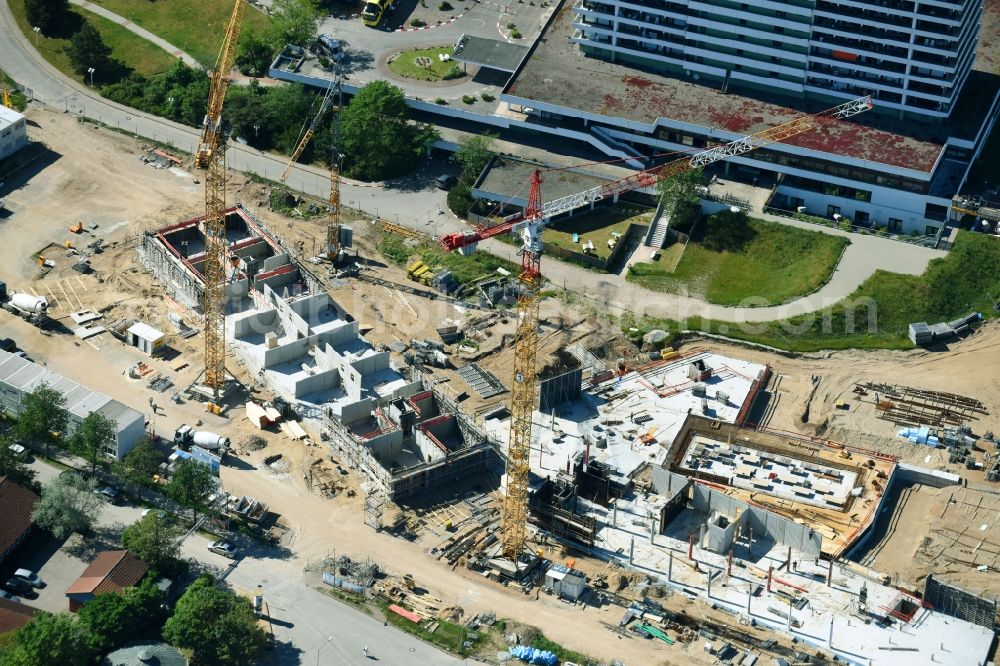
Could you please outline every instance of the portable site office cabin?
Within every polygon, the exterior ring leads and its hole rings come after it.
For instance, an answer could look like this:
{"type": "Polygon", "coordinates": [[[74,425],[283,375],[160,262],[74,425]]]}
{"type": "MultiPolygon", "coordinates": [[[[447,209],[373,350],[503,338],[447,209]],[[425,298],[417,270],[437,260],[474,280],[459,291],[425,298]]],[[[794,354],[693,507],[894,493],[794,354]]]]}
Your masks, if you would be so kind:
{"type": "Polygon", "coordinates": [[[141,322],[137,322],[130,327],[127,331],[127,339],[129,344],[138,348],[145,353],[150,355],[154,355],[162,351],[165,346],[165,335],[161,332],[141,322]]]}

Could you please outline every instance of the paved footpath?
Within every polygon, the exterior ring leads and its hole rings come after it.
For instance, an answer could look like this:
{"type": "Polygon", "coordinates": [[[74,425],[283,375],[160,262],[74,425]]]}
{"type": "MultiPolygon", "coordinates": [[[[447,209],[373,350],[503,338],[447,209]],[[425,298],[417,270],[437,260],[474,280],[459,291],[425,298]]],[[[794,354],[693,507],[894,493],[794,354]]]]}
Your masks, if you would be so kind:
{"type": "Polygon", "coordinates": [[[171,55],[181,59],[189,66],[200,69],[200,64],[191,56],[182,50],[163,39],[135,24],[128,19],[86,0],[70,0],[71,3],[120,25],[131,32],[161,48],[171,55]]]}

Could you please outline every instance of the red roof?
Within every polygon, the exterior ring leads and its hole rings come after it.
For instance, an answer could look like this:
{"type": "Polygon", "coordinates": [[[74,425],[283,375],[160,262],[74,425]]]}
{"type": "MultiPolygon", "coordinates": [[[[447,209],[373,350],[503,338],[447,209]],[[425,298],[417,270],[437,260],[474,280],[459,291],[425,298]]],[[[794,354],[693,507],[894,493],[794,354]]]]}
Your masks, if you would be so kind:
{"type": "Polygon", "coordinates": [[[106,592],[118,592],[138,584],[148,570],[148,565],[124,550],[118,551],[105,551],[100,553],[77,580],[65,591],[67,596],[77,595],[92,596],[106,592]]]}
{"type": "Polygon", "coordinates": [[[40,497],[33,491],[9,480],[6,476],[0,476],[0,506],[3,510],[0,514],[0,559],[8,554],[34,525],[31,516],[33,510],[40,497]]]}
{"type": "Polygon", "coordinates": [[[33,618],[39,613],[39,609],[20,603],[14,602],[0,598],[0,635],[17,630],[33,618]]]}

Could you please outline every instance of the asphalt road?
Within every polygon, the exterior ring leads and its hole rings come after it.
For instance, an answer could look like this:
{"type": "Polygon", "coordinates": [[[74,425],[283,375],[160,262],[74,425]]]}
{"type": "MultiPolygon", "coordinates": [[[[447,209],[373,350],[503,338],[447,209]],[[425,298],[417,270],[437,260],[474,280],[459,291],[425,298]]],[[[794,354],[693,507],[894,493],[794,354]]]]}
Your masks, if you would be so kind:
{"type": "MultiPolygon", "coordinates": [[[[265,549],[250,549],[234,562],[207,550],[210,540],[197,532],[186,537],[182,545],[182,555],[220,577],[236,592],[252,595],[261,586],[276,645],[272,662],[283,664],[322,664],[351,666],[376,663],[388,666],[417,664],[439,666],[480,663],[455,658],[377,620],[333,599],[310,586],[302,577],[300,561],[277,557],[265,549]],[[362,651],[366,645],[370,648],[367,658],[362,651]]],[[[52,561],[69,570],[72,575],[60,577],[42,562],[27,561],[23,564],[40,570],[48,585],[42,593],[54,598],[44,606],[53,611],[66,610],[66,602],[61,592],[81,573],[84,565],[64,552],[64,547],[50,556],[52,561]]],[[[126,503],[118,505],[105,504],[95,528],[117,531],[141,518],[143,507],[126,503]]],[[[60,470],[35,458],[31,465],[44,485],[55,478],[60,470]]]]}

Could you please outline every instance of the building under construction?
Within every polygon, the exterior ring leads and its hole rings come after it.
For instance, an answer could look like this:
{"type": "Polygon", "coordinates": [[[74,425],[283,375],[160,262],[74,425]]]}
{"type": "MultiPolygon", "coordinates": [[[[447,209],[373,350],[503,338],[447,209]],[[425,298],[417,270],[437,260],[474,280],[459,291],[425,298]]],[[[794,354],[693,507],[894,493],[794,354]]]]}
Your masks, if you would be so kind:
{"type": "MultiPolygon", "coordinates": [[[[583,354],[586,378],[574,390],[575,370],[553,376],[545,412],[535,411],[531,466],[530,520],[538,531],[577,550],[646,575],[660,585],[702,600],[758,626],[783,633],[851,664],[895,664],[903,653],[908,663],[986,663],[991,648],[996,604],[936,580],[925,590],[906,590],[891,585],[888,577],[858,563],[852,554],[876,540],[875,522],[895,483],[915,483],[940,486],[958,483],[959,477],[899,463],[895,458],[844,443],[746,427],[769,401],[770,368],[714,354],[694,353],[661,358],[633,371],[605,371],[583,354]]],[[[488,431],[503,446],[506,422],[498,421],[488,431]]]]}
{"type": "MultiPolygon", "coordinates": [[[[319,291],[319,285],[313,276],[290,259],[291,251],[278,236],[270,232],[252,210],[241,204],[226,210],[225,218],[227,251],[230,261],[226,283],[227,313],[247,307],[247,299],[261,298],[265,284],[278,294],[293,295],[319,291]]],[[[167,226],[141,236],[138,251],[141,265],[155,276],[171,296],[188,307],[202,311],[205,280],[205,216],[167,226]]]]}

